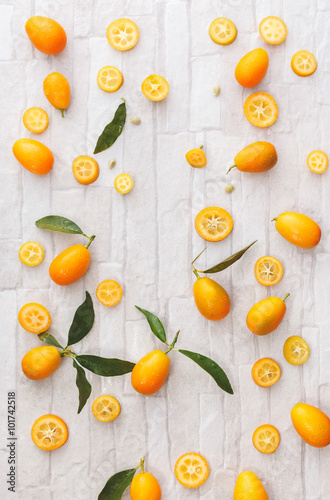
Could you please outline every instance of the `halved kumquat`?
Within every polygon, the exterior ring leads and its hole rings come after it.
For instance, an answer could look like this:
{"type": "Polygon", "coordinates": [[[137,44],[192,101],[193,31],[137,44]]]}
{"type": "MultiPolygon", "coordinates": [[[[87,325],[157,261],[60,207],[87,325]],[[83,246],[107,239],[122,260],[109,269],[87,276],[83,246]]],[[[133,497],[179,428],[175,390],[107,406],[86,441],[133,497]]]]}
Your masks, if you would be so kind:
{"type": "Polygon", "coordinates": [[[135,46],[138,41],[139,37],[139,31],[138,27],[134,22],[129,19],[125,18],[121,18],[112,22],[108,27],[106,33],[107,39],[110,45],[117,50],[122,51],[130,50],[135,46]]]}
{"type": "Polygon", "coordinates": [[[97,162],[91,157],[83,155],[80,155],[73,161],[72,166],[74,176],[78,183],[85,185],[93,184],[97,179],[99,175],[99,166],[97,162]]]}
{"type": "Polygon", "coordinates": [[[247,97],[244,103],[244,114],[247,119],[251,124],[262,128],[267,127],[271,125],[277,120],[278,114],[278,108],[277,104],[275,100],[270,94],[263,92],[257,92],[247,97]]]}
{"type": "Polygon", "coordinates": [[[295,74],[302,77],[307,77],[312,75],[316,71],[317,67],[317,62],[313,54],[306,50],[300,50],[293,55],[291,62],[291,67],[295,74]]]}
{"type": "Polygon", "coordinates": [[[178,459],[175,465],[175,475],[180,484],[186,487],[191,488],[195,488],[201,486],[205,482],[209,475],[209,467],[207,462],[205,458],[199,454],[195,453],[187,453],[178,459]]]}
{"type": "Polygon", "coordinates": [[[114,184],[116,191],[122,194],[127,194],[133,187],[134,183],[132,178],[129,174],[125,173],[124,173],[117,175],[114,181],[114,184]]]}
{"type": "Polygon", "coordinates": [[[113,280],[103,280],[98,286],[96,290],[96,296],[99,301],[104,305],[109,307],[117,304],[121,300],[123,291],[121,285],[117,281],[113,280]]]}
{"type": "Polygon", "coordinates": [[[51,317],[47,309],[43,305],[36,303],[28,303],[23,306],[20,310],[18,314],[18,320],[21,326],[27,331],[31,333],[38,334],[46,331],[49,327],[51,323],[51,317]]]}
{"type": "Polygon", "coordinates": [[[275,16],[268,16],[261,21],[259,25],[259,32],[261,37],[266,43],[271,44],[279,44],[283,42],[286,38],[287,34],[287,29],[286,25],[283,20],[275,16]]]}
{"type": "Polygon", "coordinates": [[[269,256],[265,256],[258,259],[255,265],[255,276],[258,282],[259,283],[265,286],[271,286],[276,284],[282,279],[283,275],[283,267],[280,261],[273,257],[269,256]]]}
{"type": "Polygon", "coordinates": [[[105,66],[98,71],[97,78],[97,83],[100,88],[101,89],[106,92],[114,92],[121,88],[123,84],[123,76],[121,72],[117,68],[113,66],[105,66]]]}
{"type": "Polygon", "coordinates": [[[169,85],[166,79],[162,76],[157,74],[153,74],[145,78],[145,79],[142,83],[141,88],[142,92],[147,99],[154,101],[159,101],[164,99],[168,95],[169,91],[169,85]]]}
{"type": "Polygon", "coordinates": [[[68,430],[67,426],[63,420],[59,417],[55,415],[48,414],[40,417],[34,422],[31,432],[32,439],[35,445],[41,449],[47,451],[56,449],[64,445],[67,440],[68,436],[68,430]]]}
{"type": "Polygon", "coordinates": [[[328,157],[325,152],[319,150],[315,150],[310,153],[307,158],[307,165],[310,170],[315,173],[319,174],[324,173],[327,169],[329,164],[329,160],[328,157]]]}
{"type": "Polygon", "coordinates": [[[230,214],[225,210],[219,207],[207,207],[198,213],[195,219],[195,228],[197,232],[201,237],[207,241],[218,241],[222,240],[228,236],[232,230],[233,226],[233,220],[230,214]]]}
{"type": "Polygon", "coordinates": [[[276,383],[279,379],[281,375],[281,370],[277,362],[270,358],[262,358],[255,362],[252,368],[251,373],[253,381],[260,387],[269,387],[276,383]]]}
{"type": "Polygon", "coordinates": [[[258,427],[254,432],[252,438],[252,442],[256,449],[262,453],[269,454],[274,452],[278,447],[280,440],[280,436],[279,432],[275,426],[269,424],[265,424],[258,427]]]}
{"type": "Polygon", "coordinates": [[[209,28],[209,35],[213,42],[220,45],[228,45],[234,42],[237,36],[237,30],[235,24],[230,20],[224,17],[220,17],[213,20],[209,28]]]}
{"type": "Polygon", "coordinates": [[[31,107],[26,110],[23,115],[23,124],[30,132],[35,133],[40,133],[44,131],[47,127],[49,122],[49,118],[46,111],[39,107],[31,107]]]}
{"type": "Polygon", "coordinates": [[[299,336],[290,336],[285,342],[283,348],[283,353],[285,358],[290,364],[295,365],[301,365],[308,360],[310,351],[307,342],[299,336]]]}
{"type": "Polygon", "coordinates": [[[35,266],[39,265],[42,261],[44,257],[44,251],[42,246],[38,242],[30,241],[25,243],[20,247],[19,252],[19,258],[22,263],[28,266],[35,266]]]}
{"type": "Polygon", "coordinates": [[[108,395],[104,395],[97,398],[94,402],[92,406],[92,413],[96,419],[102,422],[109,422],[115,419],[119,416],[121,409],[120,404],[117,399],[112,396],[108,395]]]}

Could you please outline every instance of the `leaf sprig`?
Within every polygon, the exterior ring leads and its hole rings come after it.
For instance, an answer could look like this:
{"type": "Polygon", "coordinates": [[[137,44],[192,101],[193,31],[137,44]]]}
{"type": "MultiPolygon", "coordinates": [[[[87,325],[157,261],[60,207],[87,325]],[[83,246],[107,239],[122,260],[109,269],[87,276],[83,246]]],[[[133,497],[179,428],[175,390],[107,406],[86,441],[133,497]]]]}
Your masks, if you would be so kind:
{"type": "Polygon", "coordinates": [[[52,231],[65,233],[72,234],[79,234],[85,236],[89,241],[85,248],[88,248],[95,238],[95,235],[87,236],[76,223],[65,217],[61,216],[54,215],[50,215],[42,218],[36,221],[35,223],[38,228],[52,231]]]}
{"type": "Polygon", "coordinates": [[[131,483],[137,470],[141,467],[141,472],[145,471],[144,470],[144,462],[145,456],[140,461],[139,465],[135,468],[124,470],[117,473],[110,477],[106,483],[104,487],[98,496],[98,500],[121,500],[123,494],[128,487],[131,483]]]}

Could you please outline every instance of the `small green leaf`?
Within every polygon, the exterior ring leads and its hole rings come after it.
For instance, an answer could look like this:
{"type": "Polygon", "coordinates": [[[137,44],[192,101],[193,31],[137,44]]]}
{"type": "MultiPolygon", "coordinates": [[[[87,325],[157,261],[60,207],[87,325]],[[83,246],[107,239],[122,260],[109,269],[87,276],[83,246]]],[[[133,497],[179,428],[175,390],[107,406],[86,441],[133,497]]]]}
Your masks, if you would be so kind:
{"type": "Polygon", "coordinates": [[[166,343],[166,333],[162,323],[161,322],[157,316],[156,316],[152,313],[137,306],[135,306],[138,310],[144,314],[147,320],[152,331],[156,337],[164,343],[166,343]]]}
{"type": "Polygon", "coordinates": [[[205,356],[198,353],[193,352],[179,349],[178,351],[194,361],[196,363],[203,369],[212,376],[219,387],[229,394],[233,394],[233,390],[227,376],[220,366],[216,362],[209,358],[205,356]]]}
{"type": "Polygon", "coordinates": [[[84,234],[78,225],[76,225],[73,221],[61,216],[52,215],[41,218],[35,222],[35,223],[38,228],[47,230],[60,232],[74,234],[84,234]]]}
{"type": "Polygon", "coordinates": [[[118,376],[123,375],[132,371],[135,365],[135,364],[128,361],[122,360],[115,358],[103,358],[98,356],[90,355],[77,355],[76,360],[85,368],[98,375],[106,377],[118,376]]]}
{"type": "Polygon", "coordinates": [[[73,360],[73,365],[75,369],[76,367],[77,373],[76,380],[76,384],[78,388],[79,392],[79,405],[77,413],[79,414],[85,405],[90,396],[92,389],[92,387],[86,377],[85,372],[76,362],[77,361],[73,360]]]}
{"type": "Polygon", "coordinates": [[[63,349],[63,348],[56,339],[56,338],[47,332],[42,332],[44,333],[38,334],[39,339],[43,342],[49,345],[51,345],[61,349],[63,349]]]}
{"type": "Polygon", "coordinates": [[[75,344],[84,338],[88,334],[91,329],[93,325],[95,316],[92,300],[90,295],[86,290],[86,298],[84,302],[79,306],[75,313],[69,332],[68,338],[68,342],[67,346],[75,344]]]}
{"type": "Polygon", "coordinates": [[[99,137],[93,154],[96,154],[105,150],[112,146],[117,139],[121,135],[126,119],[126,106],[125,101],[119,105],[115,113],[113,120],[105,127],[103,131],[99,137]]]}
{"type": "Polygon", "coordinates": [[[131,483],[135,474],[137,469],[129,469],[117,473],[110,477],[103,489],[98,496],[98,500],[121,500],[123,494],[126,489],[131,483]]]}
{"type": "Polygon", "coordinates": [[[205,274],[208,273],[216,273],[222,271],[230,266],[241,258],[244,254],[257,240],[255,240],[255,241],[246,247],[232,255],[218,264],[204,271],[197,270],[197,271],[205,274]]]}

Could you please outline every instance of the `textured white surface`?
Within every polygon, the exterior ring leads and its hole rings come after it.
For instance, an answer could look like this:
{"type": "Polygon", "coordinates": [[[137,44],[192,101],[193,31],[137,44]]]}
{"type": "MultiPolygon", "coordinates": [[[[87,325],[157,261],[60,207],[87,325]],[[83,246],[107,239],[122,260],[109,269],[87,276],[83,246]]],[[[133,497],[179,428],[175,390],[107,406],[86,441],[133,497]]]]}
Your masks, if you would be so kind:
{"type": "Polygon", "coordinates": [[[328,215],[329,172],[319,177],[307,170],[306,157],[314,149],[324,149],[329,155],[330,99],[329,2],[325,0],[217,0],[111,0],[0,0],[0,52],[2,187],[1,203],[2,273],[0,297],[2,306],[0,416],[1,430],[1,499],[13,498],[6,488],[7,459],[6,442],[6,395],[8,390],[17,390],[18,488],[17,498],[24,500],[94,500],[112,473],[135,466],[145,453],[148,468],[160,481],[164,500],[231,500],[236,477],[241,470],[252,470],[262,479],[271,500],[328,500],[330,496],[330,448],[318,450],[304,444],[291,426],[290,409],[299,401],[315,404],[330,415],[329,257],[328,250],[330,221],[328,215]],[[205,373],[183,356],[173,352],[169,382],[153,397],[138,396],[131,387],[129,375],[112,380],[91,375],[93,394],[80,416],[76,414],[78,398],[74,371],[68,358],[51,378],[34,382],[23,377],[19,362],[26,351],[40,344],[37,338],[18,327],[17,312],[29,300],[43,303],[52,314],[51,333],[64,340],[76,307],[83,301],[85,289],[91,292],[97,316],[92,332],[75,350],[136,360],[160,343],[151,336],[146,321],[134,307],[135,303],[160,315],[170,337],[181,328],[179,346],[212,356],[226,370],[236,394],[226,396],[205,373]],[[223,243],[209,244],[198,265],[211,265],[258,238],[258,242],[239,263],[216,278],[228,291],[232,299],[232,313],[222,322],[209,323],[199,315],[192,298],[193,277],[189,263],[205,246],[192,226],[196,212],[209,205],[220,205],[234,216],[234,230],[223,243]],[[86,277],[65,289],[49,281],[48,265],[56,254],[81,239],[70,235],[48,233],[35,228],[34,221],[51,213],[73,218],[86,232],[98,235],[91,248],[92,263],[86,277]],[[266,48],[271,59],[268,74],[256,90],[269,91],[279,103],[279,119],[273,126],[262,131],[247,123],[241,106],[251,90],[240,88],[233,76],[235,66],[242,55],[256,46],[266,48]],[[10,147],[19,137],[33,137],[22,125],[22,113],[29,106],[42,106],[49,112],[50,126],[38,139],[50,147],[56,158],[51,174],[39,178],[24,170],[14,158],[10,147]],[[102,173],[96,183],[86,188],[76,183],[71,171],[71,162],[78,154],[91,154],[100,131],[113,115],[122,95],[127,99],[128,117],[138,115],[143,122],[137,128],[128,121],[123,134],[111,149],[96,156],[102,173]],[[279,236],[270,220],[283,211],[292,209],[312,216],[322,227],[322,240],[316,249],[304,251],[290,245],[279,236]],[[264,338],[255,338],[246,327],[245,315],[254,302],[272,294],[280,296],[290,290],[285,319],[276,332],[264,338]],[[24,31],[25,20],[36,13],[57,19],[67,31],[68,47],[58,56],[45,56],[33,48],[24,31]],[[271,172],[250,177],[234,170],[228,177],[224,174],[238,151],[255,140],[270,140],[278,150],[279,162],[271,172]],[[33,445],[29,432],[35,419],[45,413],[56,413],[68,423],[70,436],[66,445],[53,453],[43,452],[33,445]],[[210,479],[197,491],[186,490],[175,481],[173,470],[177,457],[188,451],[201,452],[210,463],[210,479]],[[65,73],[72,87],[72,102],[64,120],[48,103],[42,92],[42,81],[51,70],[65,73]],[[130,17],[140,26],[140,40],[133,50],[121,54],[110,47],[104,34],[109,23],[119,17],[130,17]],[[286,272],[281,282],[268,291],[255,281],[253,269],[257,257],[271,253],[282,261],[286,272]],[[272,356],[282,365],[282,379],[268,391],[257,387],[249,374],[256,358],[272,356]],[[281,433],[281,445],[273,456],[261,455],[251,444],[253,429],[264,423],[273,423],[281,433]],[[91,413],[91,402],[102,393],[114,394],[122,404],[121,418],[108,425],[96,421],[91,413]],[[303,335],[311,347],[311,357],[303,367],[290,366],[281,355],[284,339],[293,334],[303,335]],[[289,30],[286,42],[278,46],[267,46],[258,35],[259,21],[269,14],[283,18],[289,30]],[[238,38],[227,48],[215,45],[207,35],[210,22],[219,15],[231,18],[238,27],[238,38]],[[163,74],[172,87],[165,102],[148,102],[140,91],[141,82],[149,73],[163,74]],[[95,299],[96,284],[111,277],[123,284],[124,298],[117,307],[108,310],[95,299]],[[123,88],[115,94],[105,94],[96,85],[96,72],[106,64],[117,66],[125,77],[123,88]],[[314,75],[303,80],[293,73],[289,63],[294,52],[303,48],[315,53],[319,67],[314,75]],[[21,243],[37,239],[45,249],[45,261],[36,268],[25,268],[16,257],[21,243]],[[206,169],[190,169],[185,160],[186,151],[203,143],[209,160],[206,169]],[[125,197],[114,191],[113,178],[124,170],[134,176],[134,189],[125,197]],[[237,188],[230,196],[223,191],[230,179],[237,188]],[[221,85],[220,97],[212,96],[213,84],[221,85]],[[117,164],[113,171],[107,167],[109,159],[116,158],[117,164]]]}

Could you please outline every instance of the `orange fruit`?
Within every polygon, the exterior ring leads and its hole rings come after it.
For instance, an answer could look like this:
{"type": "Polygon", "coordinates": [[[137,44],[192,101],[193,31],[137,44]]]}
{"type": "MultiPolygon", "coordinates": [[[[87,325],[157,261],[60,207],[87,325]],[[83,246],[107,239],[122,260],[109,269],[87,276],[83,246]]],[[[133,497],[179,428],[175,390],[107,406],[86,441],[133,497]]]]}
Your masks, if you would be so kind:
{"type": "Polygon", "coordinates": [[[200,211],[197,215],[195,219],[195,228],[197,232],[201,237],[207,241],[218,241],[222,240],[228,236],[232,230],[233,226],[233,220],[230,214],[225,210],[219,207],[216,207],[208,207],[200,211]]]}
{"type": "Polygon", "coordinates": [[[38,175],[44,175],[50,172],[54,163],[54,156],[47,146],[38,141],[31,139],[27,139],[23,138],[16,141],[13,146],[13,152],[16,158],[23,167],[29,171],[38,175]]]}
{"type": "Polygon", "coordinates": [[[314,447],[320,448],[330,445],[330,419],[326,414],[316,407],[302,403],[297,403],[291,411],[291,419],[296,430],[302,439],[308,444],[314,447]]]}
{"type": "Polygon", "coordinates": [[[34,422],[31,432],[32,439],[36,446],[43,450],[53,450],[58,448],[65,444],[67,440],[68,436],[68,430],[67,426],[63,420],[59,417],[55,415],[48,414],[40,417],[34,422]]]}
{"type": "Polygon", "coordinates": [[[255,277],[259,283],[265,286],[271,286],[276,284],[282,279],[283,275],[283,267],[280,261],[273,257],[269,256],[265,256],[258,259],[255,265],[255,277]]]}
{"type": "Polygon", "coordinates": [[[95,182],[99,176],[99,166],[97,162],[91,157],[85,155],[81,155],[74,159],[72,165],[73,173],[75,178],[80,184],[87,185],[91,184],[95,182]]]}
{"type": "Polygon", "coordinates": [[[308,167],[312,172],[320,174],[325,172],[327,170],[329,163],[328,157],[325,152],[319,150],[315,150],[310,153],[307,158],[307,165],[308,167]]]}
{"type": "Polygon", "coordinates": [[[45,110],[39,107],[31,107],[26,110],[23,115],[23,124],[30,132],[35,133],[41,133],[47,128],[49,121],[48,115],[45,110]]]}
{"type": "Polygon", "coordinates": [[[281,236],[294,245],[306,249],[315,247],[319,242],[321,238],[321,230],[317,223],[313,221],[310,217],[300,213],[288,211],[289,212],[284,212],[272,220],[276,220],[276,224],[275,226],[277,230],[281,235],[281,236]]]}
{"type": "Polygon", "coordinates": [[[108,92],[114,92],[121,88],[123,84],[123,76],[121,72],[115,67],[111,66],[105,66],[99,70],[97,77],[97,84],[103,91],[108,92]]]}
{"type": "Polygon", "coordinates": [[[207,462],[205,458],[199,454],[195,453],[188,453],[181,456],[177,461],[175,465],[175,475],[180,484],[186,487],[190,488],[194,488],[198,487],[204,483],[207,479],[209,475],[209,467],[207,462]]]}
{"type": "Polygon", "coordinates": [[[245,471],[240,473],[235,484],[233,500],[268,500],[268,496],[262,484],[262,483],[256,475],[256,474],[251,471],[245,471]]]}
{"type": "Polygon", "coordinates": [[[147,472],[142,472],[135,475],[133,478],[130,488],[130,498],[133,500],[160,500],[162,496],[161,488],[156,478],[151,474],[147,472]]]}
{"type": "Polygon", "coordinates": [[[260,387],[269,387],[276,383],[279,379],[281,375],[281,371],[280,367],[277,362],[270,358],[262,358],[255,362],[252,368],[251,373],[253,381],[260,387]]]}
{"type": "Polygon", "coordinates": [[[276,329],[280,324],[285,314],[286,310],[285,300],[289,294],[287,294],[283,300],[277,297],[269,297],[258,302],[248,312],[246,320],[247,325],[251,332],[257,335],[265,335],[270,333],[276,329]]]}
{"type": "Polygon", "coordinates": [[[96,296],[99,301],[104,305],[109,307],[117,304],[121,300],[123,292],[121,285],[117,281],[113,280],[103,280],[98,286],[96,290],[96,296]]]}
{"type": "Polygon", "coordinates": [[[207,320],[217,321],[222,319],[229,314],[231,306],[230,297],[223,287],[213,280],[207,277],[198,278],[194,285],[193,290],[195,302],[198,310],[207,320]]]}
{"type": "Polygon", "coordinates": [[[278,160],[276,148],[271,143],[264,141],[259,141],[249,145],[242,150],[235,156],[234,160],[235,164],[227,172],[236,167],[239,171],[253,173],[265,172],[274,167],[278,160]]]}
{"type": "Polygon", "coordinates": [[[259,84],[265,76],[268,68],[269,63],[269,59],[268,54],[265,50],[261,48],[257,48],[247,53],[238,63],[235,69],[235,77],[239,84],[246,88],[250,88],[255,86],[259,84]]]}
{"type": "Polygon", "coordinates": [[[138,41],[139,37],[139,31],[138,27],[134,22],[129,19],[125,18],[121,18],[114,21],[108,26],[106,33],[107,39],[110,45],[114,48],[120,51],[124,51],[132,49],[138,41]]]}
{"type": "Polygon", "coordinates": [[[271,125],[277,120],[278,114],[278,108],[277,104],[275,100],[270,94],[263,92],[257,92],[247,97],[244,103],[244,112],[245,116],[250,123],[258,127],[262,128],[267,127],[271,125]]]}
{"type": "Polygon", "coordinates": [[[61,362],[61,357],[59,352],[57,348],[53,346],[40,346],[42,347],[37,347],[27,352],[24,356],[21,363],[22,368],[23,372],[27,378],[34,380],[40,380],[46,378],[56,371],[59,366],[61,362]]]}
{"type": "Polygon", "coordinates": [[[310,350],[308,345],[305,340],[298,336],[290,336],[285,342],[283,348],[283,353],[285,358],[290,364],[295,365],[301,365],[306,362],[309,357],[310,350]]]}
{"type": "Polygon", "coordinates": [[[43,305],[36,303],[28,303],[23,306],[20,310],[18,314],[18,320],[21,326],[27,331],[31,333],[38,334],[46,331],[49,327],[51,323],[51,317],[47,309],[43,305]]]}
{"type": "Polygon", "coordinates": [[[90,253],[87,248],[80,244],[76,244],[68,248],[55,257],[49,268],[49,273],[52,280],[59,285],[64,286],[69,285],[80,279],[87,271],[90,263],[90,253]]]}
{"type": "Polygon", "coordinates": [[[293,55],[291,62],[291,67],[295,74],[302,77],[307,77],[311,75],[316,71],[317,67],[317,62],[313,54],[306,50],[300,50],[293,55]]]}
{"type": "Polygon", "coordinates": [[[119,193],[123,194],[127,194],[133,187],[134,183],[132,178],[129,174],[125,173],[124,173],[117,175],[114,180],[114,184],[115,188],[119,193]]]}
{"type": "Polygon", "coordinates": [[[25,243],[20,247],[19,252],[19,258],[22,263],[28,266],[35,266],[39,265],[42,261],[44,257],[44,251],[42,246],[38,242],[30,241],[25,243]]]}
{"type": "Polygon", "coordinates": [[[108,395],[104,395],[99,397],[93,402],[92,409],[93,414],[96,419],[102,422],[107,422],[111,421],[115,419],[119,416],[121,409],[120,404],[117,399],[112,396],[108,395]]]}
{"type": "Polygon", "coordinates": [[[287,33],[287,29],[286,25],[283,20],[275,16],[268,16],[261,21],[259,25],[259,31],[260,35],[265,42],[273,45],[282,43],[286,39],[287,33]]]}
{"type": "Polygon", "coordinates": [[[194,148],[186,153],[186,159],[189,164],[193,167],[196,168],[200,168],[204,167],[207,163],[206,156],[202,148],[194,148]]]}
{"type": "Polygon", "coordinates": [[[164,99],[168,95],[169,91],[169,85],[166,79],[162,76],[157,74],[153,74],[145,78],[146,79],[142,82],[141,89],[144,96],[153,101],[159,101],[164,99]]]}
{"type": "Polygon", "coordinates": [[[71,95],[70,85],[68,81],[62,74],[57,72],[50,73],[44,80],[43,85],[44,94],[52,106],[62,111],[62,116],[64,116],[64,110],[68,108],[70,103],[71,95]]]}
{"type": "Polygon", "coordinates": [[[273,453],[278,447],[280,440],[280,435],[278,430],[273,425],[265,424],[260,426],[255,430],[253,434],[252,439],[253,444],[257,450],[263,453],[268,454],[273,453]]]}
{"type": "Polygon", "coordinates": [[[169,372],[170,364],[170,359],[165,353],[159,350],[154,350],[142,358],[133,368],[131,376],[131,382],[134,389],[139,393],[145,395],[151,395],[157,392],[162,387],[166,380],[169,372]]]}
{"type": "Polygon", "coordinates": [[[237,36],[237,30],[235,24],[230,20],[224,17],[220,17],[213,20],[209,28],[209,35],[213,42],[220,45],[228,45],[234,42],[237,36]]]}
{"type": "Polygon", "coordinates": [[[41,52],[50,55],[54,55],[59,53],[64,50],[67,42],[66,32],[58,22],[50,18],[42,16],[34,16],[29,18],[25,25],[26,32],[33,45],[41,52]]]}

